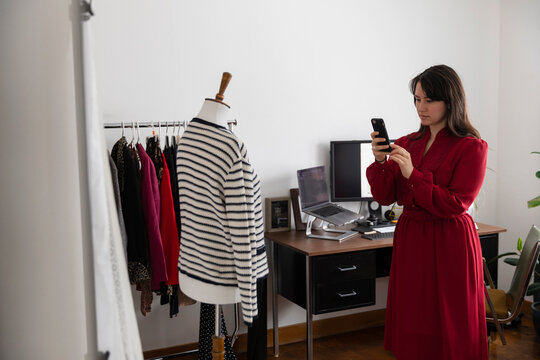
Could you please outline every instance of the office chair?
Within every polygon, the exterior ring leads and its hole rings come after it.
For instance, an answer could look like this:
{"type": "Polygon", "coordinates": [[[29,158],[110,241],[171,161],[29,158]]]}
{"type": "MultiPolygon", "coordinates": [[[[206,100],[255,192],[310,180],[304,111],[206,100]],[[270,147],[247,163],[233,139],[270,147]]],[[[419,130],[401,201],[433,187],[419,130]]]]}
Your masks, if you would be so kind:
{"type": "Polygon", "coordinates": [[[494,324],[503,344],[506,345],[506,341],[503,330],[501,325],[508,324],[519,315],[530,280],[535,268],[540,252],[540,229],[533,225],[527,237],[520,256],[508,291],[495,288],[486,264],[485,258],[483,259],[484,273],[490,286],[489,290],[484,283],[485,300],[486,304],[486,322],[494,324]]]}

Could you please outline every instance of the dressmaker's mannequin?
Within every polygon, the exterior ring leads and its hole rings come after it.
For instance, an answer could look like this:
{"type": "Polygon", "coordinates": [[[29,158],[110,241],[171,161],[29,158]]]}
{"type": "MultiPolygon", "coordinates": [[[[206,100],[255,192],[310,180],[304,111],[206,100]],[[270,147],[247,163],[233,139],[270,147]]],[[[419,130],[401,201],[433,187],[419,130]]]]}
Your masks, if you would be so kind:
{"type": "MultiPolygon", "coordinates": [[[[179,281],[181,289],[185,294],[194,299],[207,304],[228,304],[241,302],[240,293],[238,287],[222,286],[218,286],[204,282],[179,272],[179,281]]],[[[208,98],[204,100],[203,104],[196,118],[218,125],[228,130],[228,121],[231,120],[230,113],[230,106],[221,101],[223,98],[223,94],[230,78],[224,78],[221,85],[220,91],[216,96],[216,100],[208,98]]]]}
{"type": "Polygon", "coordinates": [[[241,304],[243,321],[250,327],[258,316],[257,281],[269,275],[264,240],[260,179],[250,163],[245,143],[227,128],[227,122],[231,119],[229,106],[223,102],[223,92],[228,82],[225,76],[215,100],[206,98],[198,115],[189,123],[179,144],[177,155],[177,167],[182,228],[179,261],[179,281],[181,290],[191,298],[207,304],[241,304]]]}
{"type": "Polygon", "coordinates": [[[214,123],[223,127],[227,128],[227,121],[231,120],[230,115],[230,108],[227,104],[210,99],[205,99],[200,111],[196,117],[203,120],[214,123]]]}

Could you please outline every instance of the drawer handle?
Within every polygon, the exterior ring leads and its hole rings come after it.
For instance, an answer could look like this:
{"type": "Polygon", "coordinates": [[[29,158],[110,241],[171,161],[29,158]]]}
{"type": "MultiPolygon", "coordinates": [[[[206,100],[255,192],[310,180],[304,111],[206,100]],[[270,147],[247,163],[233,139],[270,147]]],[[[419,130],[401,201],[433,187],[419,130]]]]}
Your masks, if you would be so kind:
{"type": "Polygon", "coordinates": [[[338,268],[340,272],[343,272],[355,270],[358,268],[354,265],[353,265],[349,267],[342,267],[338,266],[338,268]]]}
{"type": "Polygon", "coordinates": [[[344,293],[340,292],[337,293],[339,297],[343,298],[357,295],[358,294],[354,291],[351,291],[349,292],[344,293]]]}

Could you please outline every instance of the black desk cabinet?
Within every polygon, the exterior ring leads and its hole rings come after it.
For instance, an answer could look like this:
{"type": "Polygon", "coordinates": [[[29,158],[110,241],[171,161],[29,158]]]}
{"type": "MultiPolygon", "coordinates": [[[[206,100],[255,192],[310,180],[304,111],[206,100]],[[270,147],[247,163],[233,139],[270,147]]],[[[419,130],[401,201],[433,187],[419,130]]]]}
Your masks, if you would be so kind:
{"type": "MultiPolygon", "coordinates": [[[[311,285],[314,291],[312,301],[313,314],[317,314],[371,305],[375,305],[376,254],[376,250],[370,250],[339,254],[313,257],[311,285]]],[[[286,247],[277,246],[275,255],[279,258],[277,272],[278,293],[301,307],[306,308],[306,287],[305,256],[286,247]]]]}

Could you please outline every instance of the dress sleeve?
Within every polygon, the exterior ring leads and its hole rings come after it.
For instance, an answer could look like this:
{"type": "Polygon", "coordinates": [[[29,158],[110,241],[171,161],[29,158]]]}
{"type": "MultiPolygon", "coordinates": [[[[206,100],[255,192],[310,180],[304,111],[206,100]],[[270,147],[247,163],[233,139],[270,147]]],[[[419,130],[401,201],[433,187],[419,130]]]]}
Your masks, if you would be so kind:
{"type": "MultiPolygon", "coordinates": [[[[388,160],[383,164],[379,163],[375,161],[367,168],[366,173],[367,178],[370,185],[372,195],[375,200],[382,205],[390,205],[399,199],[398,188],[398,179],[401,174],[399,167],[394,161],[388,160]]],[[[395,143],[401,146],[404,145],[398,141],[395,143]]]]}
{"type": "Polygon", "coordinates": [[[241,157],[236,160],[226,179],[226,186],[224,190],[227,218],[229,225],[234,257],[234,263],[236,271],[236,276],[241,298],[241,304],[243,319],[247,326],[251,326],[258,313],[257,304],[257,290],[256,283],[257,279],[254,267],[255,254],[253,250],[253,239],[255,232],[253,175],[254,173],[250,164],[241,157]]]}
{"type": "Polygon", "coordinates": [[[458,215],[467,210],[473,202],[477,195],[482,185],[484,179],[487,159],[487,143],[479,139],[472,139],[469,141],[464,141],[463,145],[460,144],[459,153],[450,183],[447,187],[437,186],[433,181],[433,174],[430,172],[424,172],[414,169],[406,185],[410,188],[414,203],[435,215],[444,217],[458,215]]]}

